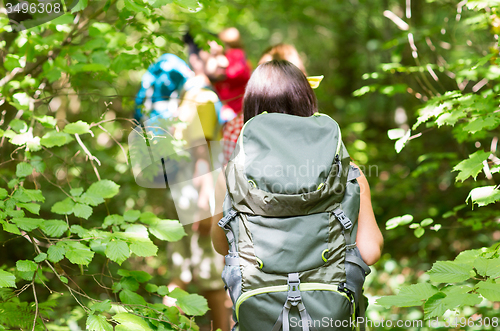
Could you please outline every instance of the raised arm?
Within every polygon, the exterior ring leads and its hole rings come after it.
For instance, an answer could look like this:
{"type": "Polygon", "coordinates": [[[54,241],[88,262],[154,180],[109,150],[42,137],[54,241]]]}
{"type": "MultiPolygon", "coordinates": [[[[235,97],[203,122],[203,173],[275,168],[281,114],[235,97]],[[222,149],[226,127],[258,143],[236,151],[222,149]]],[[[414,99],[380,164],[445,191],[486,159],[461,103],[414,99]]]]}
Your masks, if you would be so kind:
{"type": "Polygon", "coordinates": [[[356,242],[361,255],[364,261],[369,265],[376,263],[380,258],[383,246],[383,237],[376,221],[372,206],[371,199],[370,188],[367,179],[361,171],[361,176],[357,178],[360,188],[360,208],[358,220],[358,228],[356,242]]]}

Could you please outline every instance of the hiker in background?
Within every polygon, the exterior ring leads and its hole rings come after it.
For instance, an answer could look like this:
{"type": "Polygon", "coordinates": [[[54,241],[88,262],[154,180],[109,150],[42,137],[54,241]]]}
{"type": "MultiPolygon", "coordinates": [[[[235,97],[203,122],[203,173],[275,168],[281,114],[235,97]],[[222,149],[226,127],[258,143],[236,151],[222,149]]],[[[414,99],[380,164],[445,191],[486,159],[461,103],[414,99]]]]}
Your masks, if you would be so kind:
{"type": "MultiPolygon", "coordinates": [[[[286,60],[296,65],[307,77],[307,74],[303,63],[297,51],[293,45],[280,43],[265,50],[259,61],[258,65],[273,60],[286,60]]],[[[227,164],[234,150],[238,138],[243,125],[243,112],[240,112],[235,118],[230,121],[224,126],[223,137],[223,146],[224,164],[227,164]]]]}
{"type": "Polygon", "coordinates": [[[221,126],[224,122],[220,117],[221,104],[217,95],[210,86],[210,81],[205,73],[205,63],[201,58],[210,58],[209,54],[197,48],[188,35],[185,39],[189,47],[189,63],[196,76],[187,79],[180,97],[181,100],[177,111],[178,119],[187,125],[177,127],[174,133],[174,138],[186,140],[191,156],[191,161],[181,165],[174,184],[170,186],[172,195],[179,218],[182,224],[187,225],[185,229],[188,235],[177,242],[169,243],[169,249],[172,253],[170,270],[175,277],[169,286],[170,290],[178,286],[185,289],[187,284],[195,284],[203,296],[207,299],[214,330],[219,328],[223,331],[228,331],[230,318],[225,304],[227,297],[220,275],[224,264],[223,257],[217,254],[212,247],[210,238],[211,216],[211,209],[210,205],[214,203],[214,180],[211,173],[212,166],[210,157],[211,153],[210,141],[220,139],[221,126]]]}

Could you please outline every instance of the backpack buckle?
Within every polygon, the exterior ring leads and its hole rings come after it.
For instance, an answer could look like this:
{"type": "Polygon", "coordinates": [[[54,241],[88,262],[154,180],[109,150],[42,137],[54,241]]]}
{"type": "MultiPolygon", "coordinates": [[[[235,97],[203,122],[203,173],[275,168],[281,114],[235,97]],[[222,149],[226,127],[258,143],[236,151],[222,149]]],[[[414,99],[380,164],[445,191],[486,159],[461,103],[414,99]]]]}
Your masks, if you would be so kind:
{"type": "Polygon", "coordinates": [[[233,209],[231,208],[226,216],[225,216],[218,222],[218,226],[222,228],[225,228],[228,223],[236,216],[237,212],[233,209]]]}
{"type": "Polygon", "coordinates": [[[336,218],[340,221],[344,228],[348,230],[349,229],[352,227],[352,223],[351,221],[340,208],[333,211],[333,212],[336,218]]]}
{"type": "Polygon", "coordinates": [[[296,306],[301,302],[300,285],[300,280],[298,274],[299,273],[292,273],[288,274],[288,280],[287,282],[288,286],[288,290],[287,301],[289,301],[290,302],[292,306],[296,306]]]}

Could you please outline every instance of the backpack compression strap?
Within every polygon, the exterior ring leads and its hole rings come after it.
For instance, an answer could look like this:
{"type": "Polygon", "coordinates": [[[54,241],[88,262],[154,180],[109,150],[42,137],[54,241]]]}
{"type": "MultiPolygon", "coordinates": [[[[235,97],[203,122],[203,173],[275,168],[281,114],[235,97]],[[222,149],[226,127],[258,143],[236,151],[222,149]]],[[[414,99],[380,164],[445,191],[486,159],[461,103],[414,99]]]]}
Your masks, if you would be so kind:
{"type": "Polygon", "coordinates": [[[229,251],[229,255],[225,257],[226,261],[226,265],[239,265],[239,259],[237,258],[237,254],[235,238],[233,231],[230,226],[229,222],[236,217],[237,213],[232,207],[228,212],[226,216],[225,216],[218,222],[218,226],[219,226],[225,231],[228,242],[230,247],[229,251]]]}
{"type": "Polygon", "coordinates": [[[284,305],[283,309],[278,319],[273,327],[272,331],[279,331],[282,327],[283,331],[290,331],[289,322],[289,313],[293,305],[298,308],[302,322],[302,331],[317,331],[313,326],[312,319],[307,312],[305,307],[302,301],[300,291],[300,281],[298,273],[288,273],[288,293],[287,300],[284,305]],[[309,324],[311,326],[309,329],[309,324]]]}

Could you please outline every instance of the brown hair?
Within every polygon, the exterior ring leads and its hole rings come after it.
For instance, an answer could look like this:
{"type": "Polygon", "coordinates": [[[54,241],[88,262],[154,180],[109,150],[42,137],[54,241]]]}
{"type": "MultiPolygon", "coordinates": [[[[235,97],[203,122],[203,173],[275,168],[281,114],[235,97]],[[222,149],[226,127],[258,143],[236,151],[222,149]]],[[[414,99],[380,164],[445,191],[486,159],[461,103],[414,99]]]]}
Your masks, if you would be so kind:
{"type": "Polygon", "coordinates": [[[289,44],[280,43],[274,46],[267,48],[264,52],[258,64],[261,64],[273,60],[286,60],[290,62],[296,66],[307,76],[307,74],[302,60],[299,54],[294,46],[289,44]]]}
{"type": "Polygon", "coordinates": [[[317,110],[317,99],[304,74],[296,66],[289,62],[284,60],[273,60],[262,64],[255,70],[247,84],[243,101],[244,122],[265,111],[269,113],[282,113],[299,116],[307,117],[313,115],[317,110]]]}

